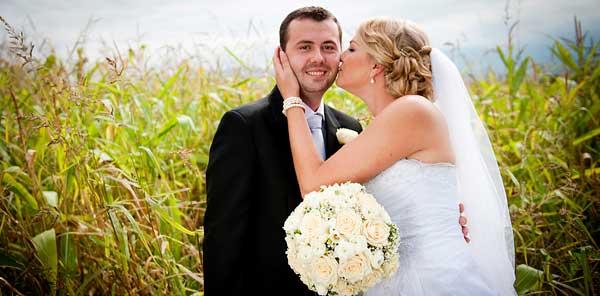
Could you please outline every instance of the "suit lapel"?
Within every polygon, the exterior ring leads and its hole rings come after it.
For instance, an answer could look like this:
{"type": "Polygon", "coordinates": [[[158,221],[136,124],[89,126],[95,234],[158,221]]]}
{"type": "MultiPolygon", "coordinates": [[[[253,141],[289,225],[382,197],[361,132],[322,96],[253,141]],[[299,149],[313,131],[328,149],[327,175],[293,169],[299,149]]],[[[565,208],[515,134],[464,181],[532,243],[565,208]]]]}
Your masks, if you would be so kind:
{"type": "Polygon", "coordinates": [[[338,141],[336,136],[336,132],[340,125],[337,119],[334,114],[329,107],[325,104],[324,108],[325,112],[325,130],[326,154],[327,158],[334,154],[341,146],[338,141]]]}
{"type": "Polygon", "coordinates": [[[293,211],[302,200],[293,165],[293,161],[289,141],[287,119],[282,113],[283,105],[283,99],[276,85],[268,96],[269,106],[269,112],[267,113],[268,123],[274,130],[273,139],[277,146],[277,151],[278,157],[274,157],[275,162],[273,165],[280,167],[283,173],[281,177],[285,185],[286,193],[280,197],[287,199],[287,211],[283,214],[287,215],[293,211]]]}

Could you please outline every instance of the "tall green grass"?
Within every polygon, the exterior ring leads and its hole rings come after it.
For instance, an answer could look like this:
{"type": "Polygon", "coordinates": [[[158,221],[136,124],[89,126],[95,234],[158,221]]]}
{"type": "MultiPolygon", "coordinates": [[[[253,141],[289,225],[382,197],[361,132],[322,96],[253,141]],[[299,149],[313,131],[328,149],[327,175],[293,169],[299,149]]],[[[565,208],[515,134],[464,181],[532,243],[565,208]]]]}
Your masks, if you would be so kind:
{"type": "MultiPolygon", "coordinates": [[[[203,69],[183,59],[175,66],[147,68],[144,47],[132,49],[122,55],[90,64],[82,49],[77,50],[77,59],[69,63],[54,56],[36,57],[22,38],[12,30],[12,57],[0,59],[0,162],[0,292],[8,294],[202,294],[202,228],[205,205],[205,172],[211,140],[222,114],[227,110],[265,95],[274,84],[269,69],[262,74],[252,73],[245,66],[229,71],[203,69]]],[[[546,66],[520,55],[511,48],[498,48],[498,56],[506,66],[506,76],[490,72],[484,77],[472,80],[469,85],[479,113],[487,125],[496,151],[507,190],[515,238],[517,261],[517,288],[522,295],[600,295],[598,238],[599,231],[600,165],[600,76],[598,43],[593,43],[578,31],[574,40],[558,39],[550,49],[560,62],[558,72],[550,73],[546,66]]],[[[326,95],[327,102],[368,122],[369,118],[364,103],[334,86],[326,95]]]]}

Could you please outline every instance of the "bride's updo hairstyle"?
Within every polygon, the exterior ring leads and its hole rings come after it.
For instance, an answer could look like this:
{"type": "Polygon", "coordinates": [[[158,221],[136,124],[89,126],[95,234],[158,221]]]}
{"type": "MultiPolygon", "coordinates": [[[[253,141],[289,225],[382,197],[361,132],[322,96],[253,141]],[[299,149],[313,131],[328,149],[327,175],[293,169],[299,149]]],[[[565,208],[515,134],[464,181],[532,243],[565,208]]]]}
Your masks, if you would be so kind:
{"type": "Polygon", "coordinates": [[[391,95],[397,98],[407,95],[419,95],[433,101],[433,88],[430,56],[431,48],[426,34],[415,24],[409,21],[384,18],[373,18],[365,21],[359,25],[355,37],[355,41],[365,48],[368,54],[379,64],[383,66],[386,90],[391,95]]]}

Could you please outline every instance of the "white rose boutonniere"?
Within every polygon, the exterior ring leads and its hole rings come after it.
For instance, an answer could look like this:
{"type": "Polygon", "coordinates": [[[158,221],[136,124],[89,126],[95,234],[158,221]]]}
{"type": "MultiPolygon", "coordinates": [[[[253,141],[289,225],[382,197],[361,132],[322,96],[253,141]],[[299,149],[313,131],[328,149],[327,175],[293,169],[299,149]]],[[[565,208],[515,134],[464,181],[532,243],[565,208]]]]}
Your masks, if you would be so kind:
{"type": "Polygon", "coordinates": [[[346,144],[350,142],[355,139],[358,135],[359,134],[355,131],[350,129],[344,128],[338,128],[336,132],[336,136],[340,144],[346,144]]]}

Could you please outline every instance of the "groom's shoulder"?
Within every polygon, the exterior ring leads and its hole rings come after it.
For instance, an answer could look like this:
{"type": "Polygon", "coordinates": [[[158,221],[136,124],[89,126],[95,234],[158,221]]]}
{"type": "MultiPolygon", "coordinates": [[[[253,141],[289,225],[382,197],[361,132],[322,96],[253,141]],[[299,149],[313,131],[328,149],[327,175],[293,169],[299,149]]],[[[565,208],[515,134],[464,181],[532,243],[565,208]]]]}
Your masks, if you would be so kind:
{"type": "Polygon", "coordinates": [[[276,86],[268,94],[261,98],[257,100],[241,105],[230,110],[230,112],[235,112],[248,119],[251,119],[267,111],[271,107],[272,101],[276,102],[279,101],[282,106],[283,100],[276,86]]]}
{"type": "Polygon", "coordinates": [[[223,114],[222,120],[228,117],[232,117],[237,118],[241,120],[247,124],[253,124],[260,121],[259,117],[260,118],[264,117],[263,115],[269,108],[269,97],[268,95],[264,97],[257,100],[240,105],[233,108],[229,110],[223,114]]]}
{"type": "Polygon", "coordinates": [[[341,111],[336,109],[330,105],[327,105],[327,106],[338,119],[342,119],[354,120],[354,118],[347,114],[341,111]]]}
{"type": "Polygon", "coordinates": [[[351,116],[347,114],[328,105],[327,105],[331,112],[333,113],[337,120],[341,122],[341,123],[352,124],[359,124],[358,120],[351,116]]]}
{"type": "Polygon", "coordinates": [[[261,113],[269,107],[268,97],[264,97],[255,101],[250,102],[236,107],[230,110],[230,112],[235,112],[247,119],[251,119],[261,113]]]}

